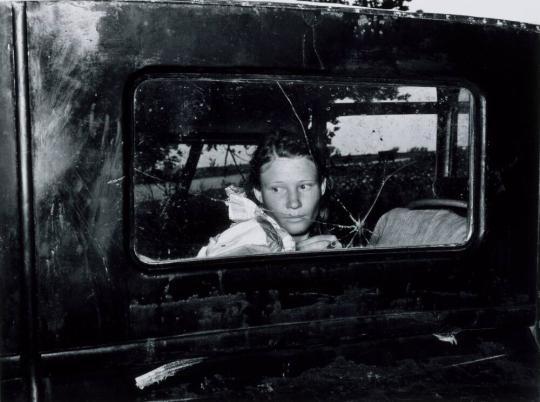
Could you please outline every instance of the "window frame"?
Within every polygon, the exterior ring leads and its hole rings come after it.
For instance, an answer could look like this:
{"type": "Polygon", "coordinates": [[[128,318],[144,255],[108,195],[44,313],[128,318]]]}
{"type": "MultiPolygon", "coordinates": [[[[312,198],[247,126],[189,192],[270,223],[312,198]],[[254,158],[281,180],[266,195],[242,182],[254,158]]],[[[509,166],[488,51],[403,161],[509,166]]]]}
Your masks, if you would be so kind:
{"type": "Polygon", "coordinates": [[[215,272],[221,269],[244,269],[257,265],[271,266],[288,264],[316,262],[326,264],[330,261],[338,261],[342,263],[358,263],[364,260],[373,262],[384,258],[399,259],[454,258],[458,255],[471,252],[483,240],[485,229],[485,181],[486,159],[486,98],[475,85],[468,81],[454,78],[443,78],[422,80],[394,78],[364,78],[347,75],[288,74],[281,72],[255,72],[243,73],[211,70],[183,71],[178,69],[171,71],[153,68],[148,71],[144,70],[133,76],[126,88],[123,101],[124,107],[125,168],[127,180],[124,180],[125,207],[128,219],[126,227],[127,239],[126,245],[130,258],[136,267],[146,274],[215,272]],[[140,85],[150,80],[164,78],[168,79],[228,81],[233,80],[251,82],[281,81],[307,83],[328,83],[373,86],[411,86],[443,88],[462,88],[468,90],[472,96],[469,115],[469,163],[467,223],[467,237],[465,243],[418,246],[384,247],[362,247],[343,249],[239,256],[199,258],[194,257],[168,260],[154,260],[136,252],[134,177],[135,147],[135,94],[140,85]]]}

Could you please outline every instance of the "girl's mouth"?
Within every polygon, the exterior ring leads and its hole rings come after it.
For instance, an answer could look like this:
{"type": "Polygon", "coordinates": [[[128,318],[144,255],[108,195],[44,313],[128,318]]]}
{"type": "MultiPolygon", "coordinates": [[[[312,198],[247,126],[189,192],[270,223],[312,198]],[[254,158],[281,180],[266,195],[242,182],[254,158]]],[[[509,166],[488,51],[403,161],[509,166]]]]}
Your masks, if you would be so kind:
{"type": "Polygon", "coordinates": [[[285,219],[289,221],[296,222],[297,222],[301,221],[305,219],[305,216],[301,215],[289,215],[285,216],[285,219]]]}

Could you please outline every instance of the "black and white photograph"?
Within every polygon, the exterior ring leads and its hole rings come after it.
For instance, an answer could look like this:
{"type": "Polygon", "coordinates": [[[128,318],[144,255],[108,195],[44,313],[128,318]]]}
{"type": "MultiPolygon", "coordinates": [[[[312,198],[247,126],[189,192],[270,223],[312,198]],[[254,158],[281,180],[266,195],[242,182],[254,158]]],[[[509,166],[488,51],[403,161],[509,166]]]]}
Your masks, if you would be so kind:
{"type": "Polygon", "coordinates": [[[534,0],[178,0],[0,0],[0,334],[0,401],[520,401],[540,401],[540,2],[534,0]]]}

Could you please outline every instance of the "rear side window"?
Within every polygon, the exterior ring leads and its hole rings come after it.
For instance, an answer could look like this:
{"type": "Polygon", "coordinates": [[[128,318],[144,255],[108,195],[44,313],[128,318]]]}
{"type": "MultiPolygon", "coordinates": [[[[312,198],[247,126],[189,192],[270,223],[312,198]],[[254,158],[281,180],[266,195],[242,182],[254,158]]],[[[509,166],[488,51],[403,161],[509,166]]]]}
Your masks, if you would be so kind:
{"type": "Polygon", "coordinates": [[[241,255],[227,253],[233,242],[238,248],[263,235],[257,227],[268,216],[266,235],[271,254],[296,251],[288,235],[298,244],[301,239],[322,235],[331,240],[325,250],[344,252],[359,248],[453,246],[465,243],[470,236],[471,152],[473,96],[469,90],[456,86],[427,86],[310,79],[288,79],[269,77],[208,77],[179,75],[147,77],[136,86],[132,101],[133,131],[131,203],[132,213],[131,235],[134,252],[144,263],[159,264],[197,258],[224,258],[241,255]],[[283,147],[274,157],[283,160],[282,166],[269,161],[256,171],[253,160],[265,140],[276,135],[290,136],[296,150],[292,153],[283,147]],[[223,246],[223,252],[204,254],[209,244],[223,246]],[[307,203],[317,203],[309,210],[307,203]],[[265,175],[261,183],[261,168],[265,175]]]}

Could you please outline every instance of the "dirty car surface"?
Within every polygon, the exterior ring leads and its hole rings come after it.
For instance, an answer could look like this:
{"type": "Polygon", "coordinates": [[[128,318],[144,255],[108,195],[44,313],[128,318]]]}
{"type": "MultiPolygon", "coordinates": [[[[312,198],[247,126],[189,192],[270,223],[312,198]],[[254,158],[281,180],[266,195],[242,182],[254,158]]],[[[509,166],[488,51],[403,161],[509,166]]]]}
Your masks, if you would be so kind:
{"type": "MultiPolygon", "coordinates": [[[[433,366],[468,376],[481,374],[458,364],[487,358],[508,359],[525,328],[535,324],[538,239],[539,28],[535,26],[427,15],[410,15],[334,5],[261,3],[119,2],[78,2],[0,3],[0,66],[2,155],[0,173],[4,187],[0,213],[2,391],[8,396],[44,393],[53,400],[96,391],[91,398],[168,398],[207,392],[239,397],[270,395],[284,396],[299,383],[304,397],[311,398],[308,368],[325,366],[314,379],[347,371],[350,381],[397,391],[383,396],[398,397],[401,388],[388,379],[393,363],[422,377],[425,369],[437,379],[444,377],[433,366]],[[432,86],[453,85],[469,89],[474,97],[470,160],[469,239],[459,246],[339,250],[326,253],[241,258],[188,263],[168,261],[149,264],[137,257],[133,247],[133,114],[133,84],[144,74],[208,76],[218,74],[279,76],[432,86]],[[183,377],[176,375],[141,392],[135,387],[135,378],[160,366],[182,359],[199,359],[183,377]],[[231,377],[248,377],[264,361],[245,392],[234,393],[235,382],[222,373],[235,366],[231,377]],[[279,375],[298,379],[284,385],[279,375]],[[447,355],[435,361],[424,354],[447,355]]],[[[425,398],[458,396],[436,388],[418,394],[425,398]]],[[[344,398],[365,389],[361,384],[340,393],[344,398]]],[[[515,376],[530,375],[536,372],[532,363],[515,376]]]]}

